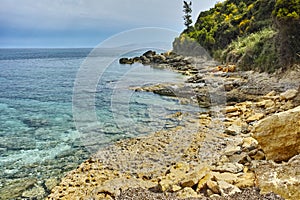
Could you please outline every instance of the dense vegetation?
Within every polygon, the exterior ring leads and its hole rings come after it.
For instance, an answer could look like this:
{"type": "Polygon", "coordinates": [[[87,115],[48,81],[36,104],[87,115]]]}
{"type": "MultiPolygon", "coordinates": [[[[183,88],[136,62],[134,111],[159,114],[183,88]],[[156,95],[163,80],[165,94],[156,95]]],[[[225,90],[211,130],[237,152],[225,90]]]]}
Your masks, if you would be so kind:
{"type": "Polygon", "coordinates": [[[181,37],[189,37],[197,41],[215,58],[226,63],[235,63],[241,68],[246,70],[254,68],[258,70],[272,72],[277,68],[281,68],[285,69],[290,66],[296,63],[300,63],[300,17],[300,0],[229,0],[217,3],[214,8],[204,12],[201,12],[194,26],[183,33],[181,37]]]}

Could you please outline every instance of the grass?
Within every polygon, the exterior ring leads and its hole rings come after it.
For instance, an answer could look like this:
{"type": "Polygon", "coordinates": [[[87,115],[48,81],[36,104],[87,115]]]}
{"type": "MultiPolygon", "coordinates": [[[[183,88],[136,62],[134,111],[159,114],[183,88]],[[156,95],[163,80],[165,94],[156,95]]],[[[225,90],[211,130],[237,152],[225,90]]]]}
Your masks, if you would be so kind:
{"type": "Polygon", "coordinates": [[[266,28],[261,31],[257,32],[241,38],[241,37],[234,41],[223,51],[218,53],[222,61],[229,63],[236,63],[243,70],[250,70],[254,69],[259,71],[270,72],[268,73],[274,72],[277,67],[276,64],[276,51],[274,39],[277,33],[274,29],[270,28],[266,28]]]}

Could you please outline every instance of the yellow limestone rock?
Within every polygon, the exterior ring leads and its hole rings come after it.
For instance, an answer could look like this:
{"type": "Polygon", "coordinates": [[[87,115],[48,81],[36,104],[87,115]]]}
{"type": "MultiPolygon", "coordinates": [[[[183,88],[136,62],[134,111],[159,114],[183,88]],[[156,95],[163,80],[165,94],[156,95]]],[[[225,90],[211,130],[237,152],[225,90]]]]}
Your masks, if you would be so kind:
{"type": "Polygon", "coordinates": [[[184,198],[196,198],[201,196],[199,195],[198,195],[196,191],[195,191],[191,188],[189,187],[184,188],[183,190],[179,191],[177,195],[179,196],[177,197],[184,198]]]}
{"type": "Polygon", "coordinates": [[[207,173],[210,170],[209,167],[205,166],[200,168],[194,172],[187,174],[183,180],[181,182],[181,186],[184,187],[192,187],[196,185],[197,183],[198,185],[199,180],[201,180],[207,173]]]}
{"type": "Polygon", "coordinates": [[[214,193],[216,194],[220,194],[220,189],[217,182],[210,180],[208,182],[207,180],[207,184],[206,182],[208,188],[214,193]]]}
{"type": "Polygon", "coordinates": [[[235,112],[239,110],[239,108],[235,106],[226,106],[225,111],[226,113],[230,113],[235,112]]]}
{"type": "Polygon", "coordinates": [[[240,193],[241,191],[238,187],[228,183],[225,181],[219,181],[217,182],[220,190],[221,196],[226,197],[224,196],[232,195],[236,193],[240,193]]]}
{"type": "Polygon", "coordinates": [[[275,162],[285,161],[296,155],[300,153],[300,106],[293,109],[283,112],[275,114],[264,119],[259,122],[255,125],[253,133],[253,137],[257,140],[259,144],[265,153],[267,159],[277,161],[275,162]]]}
{"type": "Polygon", "coordinates": [[[213,175],[214,175],[214,179],[217,181],[226,181],[227,183],[234,184],[236,181],[237,183],[238,178],[237,174],[230,173],[226,172],[222,173],[214,172],[213,175]]]}
{"type": "Polygon", "coordinates": [[[289,163],[278,164],[274,164],[276,163],[270,161],[260,164],[255,170],[256,175],[259,188],[261,189],[261,193],[265,194],[271,192],[278,194],[287,200],[299,200],[300,198],[300,155],[298,155],[290,159],[289,163]]]}
{"type": "Polygon", "coordinates": [[[260,120],[261,119],[265,116],[264,115],[263,113],[257,113],[253,115],[248,118],[247,118],[246,122],[249,123],[260,120]]]}
{"type": "Polygon", "coordinates": [[[280,94],[280,99],[283,100],[288,100],[292,99],[297,96],[298,91],[294,89],[289,89],[291,90],[287,90],[286,92],[280,94]]]}
{"type": "Polygon", "coordinates": [[[244,188],[253,187],[255,184],[255,174],[251,172],[248,172],[243,174],[239,177],[238,178],[236,182],[235,185],[236,186],[239,188],[244,188]]]}

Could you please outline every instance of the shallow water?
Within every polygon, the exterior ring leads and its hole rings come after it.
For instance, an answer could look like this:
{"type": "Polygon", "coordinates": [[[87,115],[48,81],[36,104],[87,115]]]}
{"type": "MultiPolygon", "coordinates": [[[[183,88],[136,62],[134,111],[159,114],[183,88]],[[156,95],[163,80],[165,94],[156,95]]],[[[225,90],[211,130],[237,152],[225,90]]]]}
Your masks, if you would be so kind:
{"type": "MultiPolygon", "coordinates": [[[[164,117],[171,114],[191,107],[180,105],[177,99],[163,97],[150,93],[134,92],[128,89],[129,86],[137,86],[162,82],[178,82],[183,81],[183,77],[173,72],[156,69],[140,65],[125,66],[118,65],[118,59],[114,51],[101,50],[95,55],[88,57],[91,49],[0,49],[0,184],[0,188],[6,184],[8,180],[32,177],[42,180],[52,177],[60,177],[66,172],[74,168],[99,148],[120,139],[148,133],[174,126],[180,122],[164,117]],[[95,74],[86,74],[88,79],[93,76],[98,77],[95,90],[80,92],[74,99],[74,84],[81,84],[77,74],[84,73],[82,66],[94,64],[95,74]],[[86,107],[93,108],[97,120],[93,121],[86,107]],[[89,98],[94,96],[94,105],[83,105],[90,103],[89,98]],[[74,112],[79,112],[81,117],[74,119],[74,112]],[[102,76],[96,73],[97,69],[101,69],[102,76]],[[79,98],[79,104],[75,101],[79,98]],[[81,109],[76,110],[76,106],[81,109]]],[[[127,53],[128,56],[141,55],[139,51],[127,53]]]]}

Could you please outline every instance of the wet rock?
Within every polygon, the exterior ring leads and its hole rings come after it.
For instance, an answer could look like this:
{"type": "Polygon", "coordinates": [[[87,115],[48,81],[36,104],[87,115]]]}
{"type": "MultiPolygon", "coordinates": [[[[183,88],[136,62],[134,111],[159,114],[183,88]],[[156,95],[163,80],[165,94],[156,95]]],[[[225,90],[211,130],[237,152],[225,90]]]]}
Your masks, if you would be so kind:
{"type": "Polygon", "coordinates": [[[120,64],[130,64],[130,65],[134,63],[133,59],[125,58],[120,58],[119,61],[120,64]]]}
{"type": "Polygon", "coordinates": [[[253,136],[259,143],[259,144],[265,153],[267,159],[277,161],[275,162],[285,161],[296,155],[300,153],[300,120],[299,122],[300,116],[300,106],[295,108],[288,111],[275,114],[266,118],[262,120],[257,124],[255,126],[253,132],[253,136]]]}
{"type": "Polygon", "coordinates": [[[176,97],[175,91],[173,89],[169,87],[162,87],[162,88],[154,90],[153,93],[161,95],[166,96],[176,97]]]}
{"type": "Polygon", "coordinates": [[[37,187],[33,187],[33,188],[22,193],[22,197],[24,198],[35,199],[41,199],[45,196],[45,192],[44,188],[40,186],[35,186],[37,187]]]}
{"type": "Polygon", "coordinates": [[[156,52],[151,50],[150,50],[146,52],[142,55],[145,56],[147,58],[152,58],[155,54],[156,56],[156,52]]]}
{"type": "Polygon", "coordinates": [[[16,198],[21,196],[24,191],[31,187],[35,184],[37,180],[35,179],[31,179],[26,178],[22,179],[18,179],[7,182],[0,190],[0,199],[11,199],[16,198]]]}
{"type": "Polygon", "coordinates": [[[58,179],[54,178],[49,178],[51,179],[47,179],[44,184],[45,184],[46,189],[49,191],[51,191],[55,186],[59,184],[59,183],[58,179]]]}
{"type": "Polygon", "coordinates": [[[37,128],[47,126],[49,124],[47,120],[43,119],[35,118],[26,118],[28,119],[24,119],[21,121],[29,127],[32,127],[37,128]]]}

